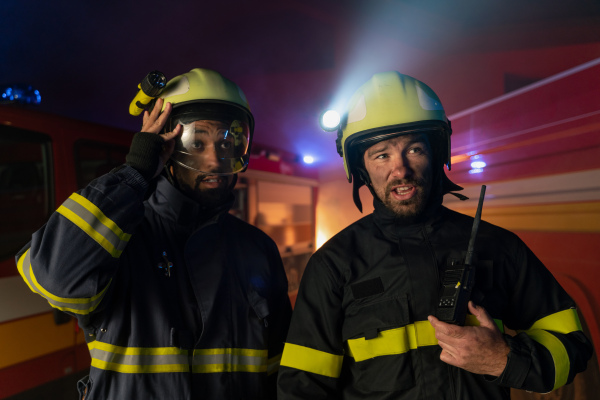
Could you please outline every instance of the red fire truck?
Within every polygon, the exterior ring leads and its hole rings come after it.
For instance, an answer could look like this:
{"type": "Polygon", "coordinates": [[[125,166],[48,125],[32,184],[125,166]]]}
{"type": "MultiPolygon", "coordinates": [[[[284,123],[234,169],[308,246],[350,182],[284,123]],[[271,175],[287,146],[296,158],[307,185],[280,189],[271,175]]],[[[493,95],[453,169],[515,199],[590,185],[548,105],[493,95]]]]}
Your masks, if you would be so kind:
{"type": "MultiPolygon", "coordinates": [[[[600,355],[600,290],[596,285],[600,280],[600,58],[583,65],[451,116],[453,130],[452,141],[452,170],[449,174],[451,179],[465,187],[464,193],[472,200],[465,202],[458,201],[452,196],[448,196],[443,203],[460,212],[475,215],[481,185],[486,183],[486,194],[482,215],[483,219],[517,233],[543,262],[577,303],[583,324],[596,347],[596,355],[600,355]]],[[[553,393],[551,398],[570,399],[592,399],[598,397],[598,360],[595,356],[588,364],[588,370],[576,378],[576,382],[561,389],[562,394],[553,393]]]]}

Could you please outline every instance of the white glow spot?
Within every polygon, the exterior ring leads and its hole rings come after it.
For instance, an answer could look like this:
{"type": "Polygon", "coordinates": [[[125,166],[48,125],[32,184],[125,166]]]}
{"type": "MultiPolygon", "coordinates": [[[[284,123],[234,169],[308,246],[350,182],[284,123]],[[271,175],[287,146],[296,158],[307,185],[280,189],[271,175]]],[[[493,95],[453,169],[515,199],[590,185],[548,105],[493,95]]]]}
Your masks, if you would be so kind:
{"type": "Polygon", "coordinates": [[[323,127],[325,128],[329,128],[330,129],[335,128],[339,125],[340,121],[341,120],[340,115],[337,111],[333,110],[328,110],[323,114],[321,122],[323,127]]]}
{"type": "Polygon", "coordinates": [[[308,164],[312,164],[314,161],[314,157],[313,157],[309,155],[305,156],[303,158],[304,163],[308,164]]]}
{"type": "Polygon", "coordinates": [[[316,238],[316,242],[317,246],[316,247],[317,249],[321,247],[329,238],[327,235],[320,230],[318,230],[317,233],[316,238]]]}
{"type": "Polygon", "coordinates": [[[481,169],[485,168],[487,164],[483,161],[475,161],[471,163],[471,168],[476,169],[481,169]]]}

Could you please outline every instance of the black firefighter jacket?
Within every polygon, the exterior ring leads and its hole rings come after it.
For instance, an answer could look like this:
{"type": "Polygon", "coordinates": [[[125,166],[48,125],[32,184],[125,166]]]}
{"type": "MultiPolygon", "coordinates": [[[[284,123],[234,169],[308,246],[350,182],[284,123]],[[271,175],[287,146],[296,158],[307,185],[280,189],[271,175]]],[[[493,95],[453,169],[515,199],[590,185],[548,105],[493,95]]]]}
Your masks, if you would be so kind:
{"type": "Polygon", "coordinates": [[[426,223],[402,227],[379,201],[375,201],[375,211],[337,234],[313,255],[304,273],[281,363],[278,385],[279,399],[349,399],[492,400],[510,398],[509,386],[544,393],[571,381],[576,373],[584,369],[592,351],[590,343],[582,333],[574,303],[543,265],[517,236],[500,228],[482,221],[475,245],[476,281],[472,299],[487,310],[499,326],[505,326],[519,332],[514,337],[506,336],[510,352],[504,373],[498,378],[473,374],[439,361],[440,350],[427,317],[435,313],[444,269],[452,260],[463,261],[474,219],[440,206],[426,223]]]}
{"type": "Polygon", "coordinates": [[[159,178],[156,190],[145,203],[143,198],[148,185],[133,168],[125,167],[99,178],[64,202],[17,257],[19,271],[32,290],[46,298],[52,306],[76,316],[85,334],[92,360],[86,400],[109,399],[251,399],[274,398],[276,374],[291,313],[285,274],[276,245],[260,230],[230,215],[225,210],[207,218],[197,204],[184,196],[163,178],[159,178]]]}

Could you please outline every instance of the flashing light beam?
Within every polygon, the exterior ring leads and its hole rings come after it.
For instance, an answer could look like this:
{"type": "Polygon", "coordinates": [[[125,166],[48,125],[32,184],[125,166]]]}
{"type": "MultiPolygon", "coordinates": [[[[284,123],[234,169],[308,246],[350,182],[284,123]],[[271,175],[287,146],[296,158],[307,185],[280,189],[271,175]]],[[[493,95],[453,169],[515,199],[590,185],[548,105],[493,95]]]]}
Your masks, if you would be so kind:
{"type": "Polygon", "coordinates": [[[483,161],[475,161],[471,163],[471,168],[476,169],[481,169],[485,168],[487,164],[483,161]]]}
{"type": "Polygon", "coordinates": [[[319,123],[322,129],[326,131],[332,131],[337,130],[341,120],[340,114],[334,110],[327,110],[321,115],[319,123]]]}
{"type": "Polygon", "coordinates": [[[314,161],[314,157],[310,156],[311,155],[307,155],[303,157],[303,159],[304,163],[308,164],[312,164],[314,161]]]}

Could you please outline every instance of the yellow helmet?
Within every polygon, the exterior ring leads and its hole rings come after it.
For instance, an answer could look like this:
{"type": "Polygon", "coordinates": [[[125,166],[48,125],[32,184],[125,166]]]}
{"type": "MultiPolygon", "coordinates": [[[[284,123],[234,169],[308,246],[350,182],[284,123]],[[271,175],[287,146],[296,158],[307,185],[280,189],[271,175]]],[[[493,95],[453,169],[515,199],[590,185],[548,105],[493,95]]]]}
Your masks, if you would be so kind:
{"type": "MultiPolygon", "coordinates": [[[[347,108],[339,128],[336,142],[338,153],[343,158],[347,179],[352,182],[354,176],[354,200],[358,208],[362,211],[358,190],[365,183],[369,184],[369,179],[364,170],[360,158],[368,147],[380,141],[401,135],[418,132],[431,133],[430,139],[437,163],[446,164],[450,170],[450,136],[452,132],[450,122],[447,118],[441,101],[434,91],[421,81],[395,71],[376,73],[355,92],[348,103],[347,108]]],[[[442,170],[443,179],[451,184],[443,186],[452,190],[461,190],[449,181],[442,170]]]]}
{"type": "Polygon", "coordinates": [[[178,76],[170,80],[159,96],[164,99],[163,110],[168,101],[173,105],[173,110],[165,127],[165,131],[172,131],[178,123],[184,125],[183,133],[177,139],[175,149],[171,158],[175,162],[187,168],[198,171],[216,173],[212,171],[203,171],[203,161],[198,144],[198,136],[194,134],[194,122],[201,120],[213,120],[220,121],[225,128],[221,129],[218,138],[211,139],[219,142],[214,144],[220,163],[220,169],[216,174],[226,175],[242,172],[247,168],[254,126],[254,119],[247,100],[242,90],[236,84],[215,71],[206,69],[196,68],[187,73],[178,76]]]}

